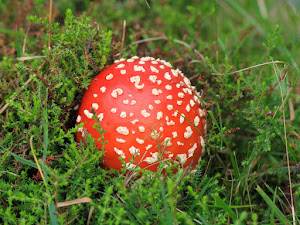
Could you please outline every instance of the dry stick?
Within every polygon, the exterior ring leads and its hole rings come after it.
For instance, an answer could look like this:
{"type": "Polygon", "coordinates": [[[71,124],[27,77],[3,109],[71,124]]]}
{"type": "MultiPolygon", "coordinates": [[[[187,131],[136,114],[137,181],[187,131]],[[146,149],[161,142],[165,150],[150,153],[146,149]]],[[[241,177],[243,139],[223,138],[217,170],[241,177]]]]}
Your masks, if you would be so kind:
{"type": "Polygon", "coordinates": [[[29,26],[28,29],[27,29],[25,37],[23,43],[22,54],[26,53],[25,52],[26,44],[26,42],[30,28],[29,26]]]}
{"type": "Polygon", "coordinates": [[[283,113],[284,134],[285,140],[286,153],[287,157],[287,161],[289,180],[289,186],[291,198],[291,205],[293,221],[293,224],[296,225],[296,221],[294,205],[292,188],[291,173],[289,158],[289,154],[287,138],[286,124],[285,115],[285,110],[284,103],[283,92],[281,84],[281,80],[280,80],[278,75],[277,72],[277,68],[275,67],[275,63],[273,63],[273,67],[275,71],[276,77],[277,78],[280,89],[282,103],[283,105],[282,109],[283,113]]]}
{"type": "Polygon", "coordinates": [[[50,52],[51,48],[51,26],[52,22],[51,24],[52,18],[52,10],[53,0],[50,0],[50,4],[49,17],[49,30],[48,45],[48,49],[50,52]]]}
{"type": "Polygon", "coordinates": [[[123,25],[123,29],[122,40],[120,52],[120,57],[121,57],[124,45],[125,40],[126,28],[126,20],[124,20],[123,25]]]}
{"type": "Polygon", "coordinates": [[[148,2],[146,1],[148,0],[145,0],[145,2],[147,5],[150,10],[150,6],[148,2]]]}
{"type": "Polygon", "coordinates": [[[88,225],[90,224],[91,217],[92,215],[94,210],[94,206],[91,206],[88,217],[87,224],[88,225]]]}

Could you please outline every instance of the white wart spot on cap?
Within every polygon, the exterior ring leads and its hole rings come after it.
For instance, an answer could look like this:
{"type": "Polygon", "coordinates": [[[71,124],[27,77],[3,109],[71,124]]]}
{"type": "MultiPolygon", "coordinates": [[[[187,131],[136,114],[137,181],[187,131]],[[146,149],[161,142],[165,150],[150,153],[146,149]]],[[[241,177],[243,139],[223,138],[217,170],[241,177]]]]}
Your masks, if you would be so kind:
{"type": "Polygon", "coordinates": [[[172,90],[172,86],[168,84],[169,85],[167,85],[164,87],[168,90],[172,90]]]}
{"type": "Polygon", "coordinates": [[[163,65],[158,66],[162,69],[165,69],[165,66],[163,65]]]}
{"type": "Polygon", "coordinates": [[[159,73],[159,70],[153,66],[150,66],[151,71],[157,73],[159,73]]]}
{"type": "Polygon", "coordinates": [[[102,86],[100,89],[100,90],[103,94],[106,90],[106,87],[102,86]]]}
{"type": "Polygon", "coordinates": [[[191,98],[190,103],[190,104],[192,108],[195,104],[195,103],[191,98]]]}
{"type": "Polygon", "coordinates": [[[100,107],[99,106],[97,103],[92,103],[92,108],[96,110],[100,107]]]}
{"type": "Polygon", "coordinates": [[[173,105],[167,105],[167,108],[168,110],[172,110],[173,109],[173,105]]]}
{"type": "Polygon", "coordinates": [[[136,104],[136,100],[132,100],[130,104],[132,105],[136,104]]]}
{"type": "Polygon", "coordinates": [[[117,111],[117,109],[116,108],[112,108],[111,111],[112,113],[116,113],[117,111]]]}
{"type": "Polygon", "coordinates": [[[171,70],[172,74],[176,77],[178,77],[178,72],[176,70],[172,69],[171,70]]]}
{"type": "Polygon", "coordinates": [[[132,124],[135,124],[140,120],[136,119],[131,121],[132,124]]]}
{"type": "Polygon", "coordinates": [[[157,76],[155,75],[150,75],[149,78],[149,80],[153,82],[154,84],[156,82],[157,78],[157,76]]]}
{"type": "Polygon", "coordinates": [[[158,62],[156,61],[151,61],[152,64],[158,64],[158,62]]]}
{"type": "Polygon", "coordinates": [[[183,101],[177,101],[177,105],[182,105],[183,101]]]}
{"type": "Polygon", "coordinates": [[[133,146],[132,145],[129,149],[129,152],[133,155],[135,155],[133,156],[139,155],[140,149],[137,148],[133,146]]]}
{"type": "Polygon", "coordinates": [[[187,155],[185,153],[183,154],[179,154],[175,157],[179,159],[179,161],[182,165],[185,164],[185,163],[187,159],[187,155]]]}
{"type": "Polygon", "coordinates": [[[203,149],[202,148],[203,152],[205,147],[205,142],[202,136],[200,136],[200,142],[203,149]]]}
{"type": "Polygon", "coordinates": [[[151,144],[146,146],[146,150],[148,150],[153,146],[151,144]]]}
{"type": "Polygon", "coordinates": [[[170,74],[168,73],[170,72],[166,72],[164,75],[165,79],[170,80],[172,79],[170,74]]]}
{"type": "Polygon", "coordinates": [[[159,100],[155,100],[153,101],[157,104],[160,104],[162,102],[159,100]]]}
{"type": "Polygon", "coordinates": [[[140,126],[138,127],[140,132],[145,132],[145,127],[144,126],[140,126]]]}
{"type": "Polygon", "coordinates": [[[93,94],[93,97],[96,98],[98,97],[98,94],[93,94]]]}
{"type": "Polygon", "coordinates": [[[157,113],[157,119],[159,120],[163,117],[163,113],[161,111],[157,113]]]}
{"type": "Polygon", "coordinates": [[[138,65],[134,65],[134,71],[138,71],[145,72],[145,70],[143,66],[138,65]]]}
{"type": "Polygon", "coordinates": [[[144,108],[142,111],[141,109],[141,114],[146,118],[150,116],[152,114],[148,113],[144,108]]]}
{"type": "Polygon", "coordinates": [[[76,122],[79,123],[80,123],[81,119],[81,116],[79,114],[76,119],[76,122]]]}
{"type": "Polygon", "coordinates": [[[120,126],[116,128],[116,131],[120,134],[124,135],[128,135],[129,133],[129,132],[128,128],[123,126],[120,126]]]}
{"type": "Polygon", "coordinates": [[[116,98],[119,96],[117,95],[122,95],[123,94],[123,90],[119,88],[118,88],[114,90],[113,90],[111,94],[112,97],[116,98]]]}
{"type": "Polygon", "coordinates": [[[120,72],[122,75],[126,74],[126,70],[120,70],[120,72]]]}
{"type": "Polygon", "coordinates": [[[141,64],[145,64],[145,62],[144,61],[140,61],[137,63],[141,64]]]}
{"type": "Polygon", "coordinates": [[[187,86],[190,87],[191,87],[191,83],[189,79],[186,77],[184,77],[184,81],[187,86]]]}
{"type": "Polygon", "coordinates": [[[93,115],[93,113],[91,113],[87,110],[84,110],[84,113],[88,119],[92,119],[93,115]]]}
{"type": "Polygon", "coordinates": [[[113,78],[113,74],[110,74],[106,76],[106,80],[111,80],[113,78]]]}
{"type": "Polygon", "coordinates": [[[154,108],[153,105],[149,104],[148,108],[151,110],[155,109],[154,108]]]}
{"type": "Polygon", "coordinates": [[[200,119],[197,115],[194,119],[194,125],[197,126],[198,126],[200,122],[200,119]]]}
{"type": "Polygon", "coordinates": [[[168,95],[166,98],[166,99],[171,100],[173,99],[173,96],[172,95],[168,95]]]}
{"type": "MultiPolygon", "coordinates": [[[[115,68],[123,68],[125,65],[126,64],[120,64],[115,68]]],[[[127,61],[128,61],[128,60],[127,59],[127,61]]]]}
{"type": "Polygon", "coordinates": [[[178,97],[183,98],[184,98],[184,93],[180,92],[178,93],[178,97]]]}
{"type": "Polygon", "coordinates": [[[132,58],[128,59],[127,58],[127,62],[134,62],[134,59],[132,58]]]}
{"type": "Polygon", "coordinates": [[[199,109],[199,113],[200,117],[204,117],[205,115],[205,111],[201,109],[199,109]]]}
{"type": "Polygon", "coordinates": [[[171,146],[172,145],[171,140],[171,138],[170,137],[166,137],[163,142],[163,145],[167,146],[171,146]]]}
{"type": "Polygon", "coordinates": [[[171,121],[167,121],[167,125],[170,126],[171,125],[175,125],[175,123],[172,119],[171,121]]]}
{"type": "Polygon", "coordinates": [[[102,121],[104,117],[104,114],[102,113],[101,112],[98,116],[99,121],[102,121]]]}
{"type": "Polygon", "coordinates": [[[184,137],[187,139],[191,137],[193,133],[193,132],[190,126],[188,126],[187,128],[186,126],[186,131],[184,133],[184,137]]]}
{"type": "Polygon", "coordinates": [[[142,139],[136,138],[136,141],[140,144],[144,144],[145,141],[142,139]]]}
{"type": "Polygon", "coordinates": [[[116,141],[119,143],[125,143],[127,141],[125,140],[120,138],[116,138],[116,141]]]}
{"type": "Polygon", "coordinates": [[[153,153],[149,153],[153,156],[151,157],[147,157],[143,160],[149,164],[152,164],[158,161],[158,157],[159,153],[157,152],[153,153]]]}
{"type": "Polygon", "coordinates": [[[177,145],[179,146],[183,146],[185,144],[179,141],[177,141],[177,145]]]}
{"type": "Polygon", "coordinates": [[[176,138],[178,135],[179,134],[175,131],[173,132],[172,133],[173,138],[176,138]]]}
{"type": "Polygon", "coordinates": [[[123,102],[125,104],[129,104],[129,100],[128,99],[124,99],[123,102]]]}
{"type": "Polygon", "coordinates": [[[152,94],[157,96],[158,95],[160,94],[158,90],[155,88],[153,89],[152,90],[152,94]]]}
{"type": "Polygon", "coordinates": [[[130,80],[133,84],[134,82],[135,87],[138,89],[142,89],[144,86],[144,82],[143,84],[139,84],[140,82],[140,76],[134,76],[130,78],[130,80]]]}
{"type": "Polygon", "coordinates": [[[122,111],[120,114],[121,119],[122,118],[126,118],[126,112],[122,111]]]}
{"type": "Polygon", "coordinates": [[[120,156],[124,159],[126,158],[124,152],[123,151],[118,149],[115,147],[114,146],[114,151],[120,156]]]}
{"type": "Polygon", "coordinates": [[[188,113],[190,110],[191,109],[189,104],[187,104],[185,108],[188,113]]]}
{"type": "Polygon", "coordinates": [[[185,115],[182,113],[181,112],[180,119],[180,123],[183,123],[185,119],[185,115]]]}
{"type": "Polygon", "coordinates": [[[188,150],[188,156],[189,158],[193,156],[195,151],[197,148],[197,143],[193,143],[195,144],[188,150]]]}

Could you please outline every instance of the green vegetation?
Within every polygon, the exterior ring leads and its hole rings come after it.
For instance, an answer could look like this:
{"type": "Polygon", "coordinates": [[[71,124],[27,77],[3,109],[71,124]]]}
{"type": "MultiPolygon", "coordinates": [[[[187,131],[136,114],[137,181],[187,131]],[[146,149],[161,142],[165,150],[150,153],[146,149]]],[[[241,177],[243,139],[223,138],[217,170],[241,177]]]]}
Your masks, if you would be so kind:
{"type": "Polygon", "coordinates": [[[0,224],[291,224],[300,222],[299,184],[300,159],[299,74],[300,53],[299,46],[300,5],[296,1],[232,0],[181,1],[165,0],[58,1],[54,3],[52,25],[48,23],[49,2],[44,0],[20,1],[0,1],[0,14],[4,18],[0,23],[0,224]],[[94,76],[116,59],[135,55],[162,58],[182,70],[202,94],[207,110],[208,130],[206,140],[206,152],[193,172],[178,168],[178,173],[144,172],[107,171],[101,168],[103,153],[94,147],[94,140],[90,135],[84,143],[77,143],[74,137],[78,128],[75,124],[76,113],[82,94],[94,76]]]}

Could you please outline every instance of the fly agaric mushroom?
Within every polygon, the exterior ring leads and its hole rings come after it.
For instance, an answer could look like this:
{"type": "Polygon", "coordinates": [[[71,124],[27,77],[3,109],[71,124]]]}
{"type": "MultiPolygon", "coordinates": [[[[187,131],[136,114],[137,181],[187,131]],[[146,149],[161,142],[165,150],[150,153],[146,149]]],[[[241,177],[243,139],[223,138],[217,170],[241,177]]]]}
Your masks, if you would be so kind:
{"type": "MultiPolygon", "coordinates": [[[[140,58],[135,56],[127,60],[121,59],[106,68],[95,77],[84,94],[77,118],[77,124],[84,123],[77,133],[77,142],[83,141],[87,131],[97,140],[102,135],[93,126],[96,122],[100,122],[101,128],[105,130],[104,139],[107,143],[105,145],[104,167],[120,170],[122,166],[122,162],[118,160],[121,156],[129,169],[137,165],[141,168],[145,168],[153,171],[157,171],[158,161],[167,160],[187,166],[195,167],[205,146],[204,139],[206,128],[205,112],[202,108],[199,95],[188,79],[180,70],[174,70],[170,63],[163,60],[146,57],[140,58]],[[96,115],[99,121],[95,120],[92,115],[96,115]]],[[[103,144],[96,140],[96,144],[100,150],[103,144]]]]}

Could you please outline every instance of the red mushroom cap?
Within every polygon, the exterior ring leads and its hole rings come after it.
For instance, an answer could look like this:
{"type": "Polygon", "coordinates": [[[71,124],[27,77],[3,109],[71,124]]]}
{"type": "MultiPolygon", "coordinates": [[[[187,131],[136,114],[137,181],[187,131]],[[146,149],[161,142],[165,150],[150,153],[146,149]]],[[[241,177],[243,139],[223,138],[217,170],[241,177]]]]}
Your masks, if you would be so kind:
{"type": "MultiPolygon", "coordinates": [[[[126,60],[122,59],[107,67],[94,78],[84,94],[77,118],[77,124],[84,123],[77,133],[77,141],[79,142],[84,139],[85,130],[97,140],[102,135],[92,126],[97,122],[92,118],[95,112],[98,117],[102,127],[105,131],[104,140],[108,141],[105,145],[104,168],[122,169],[122,162],[117,158],[121,157],[129,168],[136,165],[156,172],[159,160],[166,160],[178,162],[186,166],[192,164],[192,169],[196,165],[205,146],[204,137],[206,127],[205,112],[202,108],[199,95],[188,79],[178,69],[174,70],[171,65],[163,60],[146,57],[140,58],[136,56],[126,60]],[[129,161],[134,158],[134,163],[129,161]]],[[[96,144],[101,150],[102,144],[96,140],[96,144]]]]}

